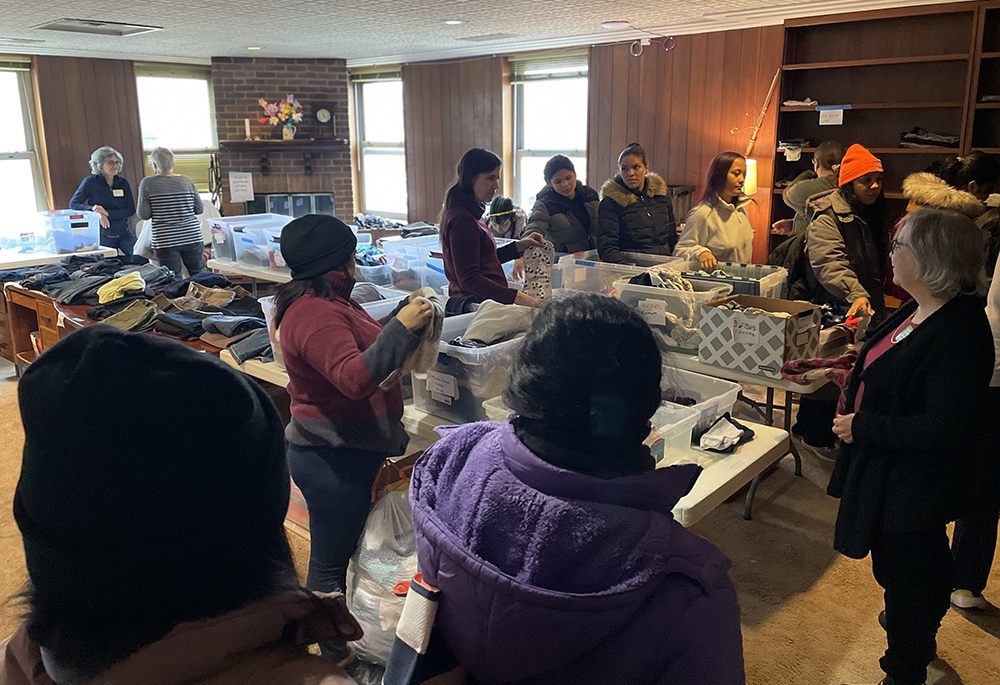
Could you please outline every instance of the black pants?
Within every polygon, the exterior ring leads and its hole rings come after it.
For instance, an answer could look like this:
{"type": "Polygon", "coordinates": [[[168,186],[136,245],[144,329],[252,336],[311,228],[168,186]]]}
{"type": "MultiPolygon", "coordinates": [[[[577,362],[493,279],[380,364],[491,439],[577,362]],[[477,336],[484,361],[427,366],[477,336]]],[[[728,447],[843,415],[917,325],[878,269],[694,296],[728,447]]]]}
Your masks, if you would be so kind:
{"type": "Polygon", "coordinates": [[[993,562],[1000,519],[1000,427],[995,419],[1000,413],[1000,388],[990,388],[989,420],[981,433],[976,455],[978,459],[977,480],[965,514],[956,522],[952,545],[954,561],[954,587],[981,594],[986,586],[993,562]]]}
{"type": "Polygon", "coordinates": [[[166,266],[179,278],[182,273],[182,266],[186,266],[191,277],[205,270],[204,249],[203,243],[193,243],[172,248],[155,248],[154,253],[161,266],[166,266]]]}
{"type": "Polygon", "coordinates": [[[945,526],[936,529],[898,533],[880,533],[873,541],[871,552],[874,577],[884,591],[888,647],[880,661],[881,669],[900,685],[921,685],[925,682],[927,666],[934,660],[936,652],[936,633],[949,606],[952,587],[952,559],[945,526]]]}
{"type": "MultiPolygon", "coordinates": [[[[308,508],[311,545],[307,587],[321,592],[345,592],[347,568],[364,528],[371,505],[371,492],[378,470],[386,456],[376,453],[344,448],[322,447],[307,447],[290,444],[288,450],[289,465],[292,478],[303,494],[308,508]]],[[[336,645],[320,644],[323,655],[336,652],[336,645]]]]}
{"type": "MultiPolygon", "coordinates": [[[[801,437],[806,443],[815,447],[831,447],[835,446],[836,436],[832,430],[838,399],[836,395],[831,399],[809,395],[802,395],[793,432],[801,437]]],[[[825,388],[815,394],[819,395],[825,392],[825,388]]],[[[835,384],[829,384],[832,388],[836,389],[835,384]]]]}

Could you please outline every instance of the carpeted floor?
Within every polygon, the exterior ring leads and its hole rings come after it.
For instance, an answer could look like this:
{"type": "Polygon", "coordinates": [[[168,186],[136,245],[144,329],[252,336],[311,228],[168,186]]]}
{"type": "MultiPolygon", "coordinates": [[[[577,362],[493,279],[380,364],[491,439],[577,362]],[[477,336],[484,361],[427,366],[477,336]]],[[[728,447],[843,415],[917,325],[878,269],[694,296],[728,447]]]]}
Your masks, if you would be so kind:
{"type": "MultiPolygon", "coordinates": [[[[794,478],[790,457],[764,481],[758,493],[753,522],[742,520],[742,499],[733,498],[696,525],[692,530],[716,543],[733,561],[731,574],[741,599],[747,675],[749,685],[805,685],[874,684],[882,677],[876,661],[885,647],[885,637],[875,618],[881,608],[881,591],[872,578],[870,562],[845,559],[832,550],[832,534],[838,504],[824,493],[831,465],[804,453],[804,478],[794,478]]],[[[938,637],[938,660],[933,663],[929,685],[997,685],[1000,681],[1000,610],[996,607],[978,614],[949,611],[938,637]]],[[[16,380],[11,366],[0,361],[0,570],[0,598],[15,593],[26,579],[20,539],[10,510],[18,474],[23,440],[16,402],[16,380]]],[[[9,603],[0,606],[0,637],[13,633],[18,621],[18,607],[9,603]]],[[[301,537],[290,535],[298,566],[303,570],[308,557],[308,544],[301,537]]],[[[986,597],[1000,605],[1000,566],[997,562],[986,597]]]]}

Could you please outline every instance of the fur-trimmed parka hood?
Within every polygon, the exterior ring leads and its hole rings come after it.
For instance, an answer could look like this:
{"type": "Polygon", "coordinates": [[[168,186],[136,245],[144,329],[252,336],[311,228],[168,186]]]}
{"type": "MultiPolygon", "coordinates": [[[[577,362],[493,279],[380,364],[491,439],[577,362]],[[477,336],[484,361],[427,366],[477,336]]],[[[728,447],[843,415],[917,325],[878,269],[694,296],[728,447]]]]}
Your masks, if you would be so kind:
{"type": "Polygon", "coordinates": [[[975,219],[985,212],[985,205],[969,192],[953,188],[938,176],[928,172],[920,172],[909,175],[903,182],[903,193],[905,198],[918,205],[939,209],[955,211],[975,219]]]}
{"type": "MultiPolygon", "coordinates": [[[[620,175],[616,175],[615,177],[606,181],[602,187],[600,195],[601,199],[609,197],[622,207],[626,207],[633,203],[637,200],[638,195],[626,186],[620,175]]],[[[648,172],[643,193],[648,196],[666,196],[668,189],[667,184],[661,176],[653,172],[648,172]]]]}

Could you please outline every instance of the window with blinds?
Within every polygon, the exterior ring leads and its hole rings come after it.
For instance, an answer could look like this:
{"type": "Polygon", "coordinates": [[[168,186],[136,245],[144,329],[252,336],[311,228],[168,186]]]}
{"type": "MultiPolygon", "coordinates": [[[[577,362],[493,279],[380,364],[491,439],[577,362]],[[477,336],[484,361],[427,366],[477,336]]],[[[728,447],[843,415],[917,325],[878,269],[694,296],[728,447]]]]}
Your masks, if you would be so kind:
{"type": "Polygon", "coordinates": [[[578,179],[586,183],[588,87],[588,54],[586,50],[572,50],[510,57],[514,90],[514,120],[515,158],[514,175],[515,203],[529,213],[537,194],[545,185],[543,170],[546,162],[556,154],[566,155],[574,162],[578,179]]]}
{"type": "Polygon", "coordinates": [[[140,123],[142,133],[146,175],[154,174],[147,154],[157,147],[166,147],[175,154],[175,173],[189,176],[201,194],[209,192],[211,154],[217,149],[213,91],[209,66],[150,63],[136,63],[136,70],[140,123]]]}
{"type": "Polygon", "coordinates": [[[0,107],[7,114],[4,127],[0,127],[0,184],[5,190],[7,201],[5,209],[5,220],[0,227],[0,248],[20,248],[20,235],[37,222],[37,212],[47,209],[47,201],[38,153],[37,129],[35,125],[30,78],[30,58],[5,55],[0,60],[0,107]]]}
{"type": "Polygon", "coordinates": [[[355,121],[357,130],[361,212],[367,214],[377,214],[388,218],[405,220],[407,216],[407,186],[404,135],[403,93],[400,71],[387,70],[383,67],[380,71],[370,71],[350,74],[354,90],[355,121]]]}

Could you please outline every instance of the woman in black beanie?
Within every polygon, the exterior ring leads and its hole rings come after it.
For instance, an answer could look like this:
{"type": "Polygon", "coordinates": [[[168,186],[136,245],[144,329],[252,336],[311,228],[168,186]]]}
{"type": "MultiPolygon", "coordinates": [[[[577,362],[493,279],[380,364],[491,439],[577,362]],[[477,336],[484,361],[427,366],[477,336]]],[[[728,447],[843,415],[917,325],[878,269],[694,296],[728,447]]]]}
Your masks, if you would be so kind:
{"type": "MultiPolygon", "coordinates": [[[[332,216],[308,215],[286,224],[281,233],[281,252],[294,280],[280,287],[275,302],[275,322],[289,379],[288,391],[291,399],[291,421],[286,430],[290,473],[306,499],[310,517],[311,549],[308,588],[325,592],[345,591],[347,566],[363,530],[370,506],[370,494],[377,471],[387,456],[403,455],[409,439],[402,425],[403,401],[399,379],[388,381],[422,342],[417,332],[425,328],[432,315],[432,304],[414,293],[383,320],[377,322],[349,298],[354,284],[356,236],[347,225],[332,216]]],[[[342,643],[321,644],[324,656],[338,662],[349,656],[342,643]]]]}
{"type": "Polygon", "coordinates": [[[165,339],[95,325],[73,334],[40,357],[21,378],[18,393],[25,438],[21,473],[14,499],[14,515],[22,535],[30,582],[24,594],[28,608],[24,624],[3,647],[0,683],[252,683],[353,683],[338,666],[307,653],[308,643],[357,639],[361,630],[348,612],[342,596],[306,592],[299,587],[283,526],[289,498],[289,482],[280,419],[271,401],[255,383],[214,358],[165,339]],[[124,405],[138,393],[161,408],[130,431],[106,428],[120,425],[124,405]],[[193,387],[215,399],[210,418],[187,416],[193,387]]]}

